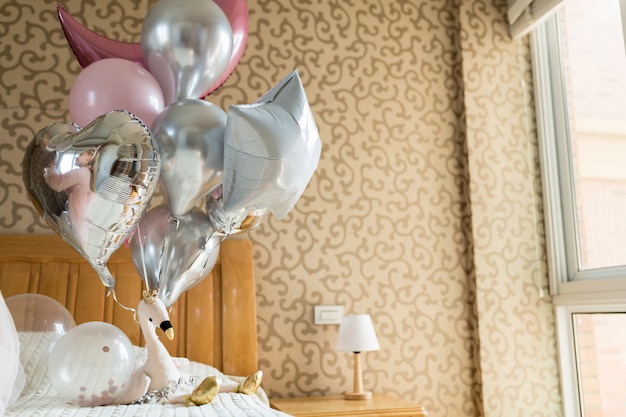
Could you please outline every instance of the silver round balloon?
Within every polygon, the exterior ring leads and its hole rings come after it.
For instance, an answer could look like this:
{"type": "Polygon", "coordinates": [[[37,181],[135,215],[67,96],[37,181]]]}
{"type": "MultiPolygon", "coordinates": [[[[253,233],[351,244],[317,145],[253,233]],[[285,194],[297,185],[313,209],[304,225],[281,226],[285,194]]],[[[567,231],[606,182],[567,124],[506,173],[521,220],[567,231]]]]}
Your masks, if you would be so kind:
{"type": "Polygon", "coordinates": [[[135,268],[144,279],[148,290],[159,290],[159,298],[169,307],[179,298],[182,293],[196,285],[207,276],[215,264],[218,256],[221,237],[216,236],[208,218],[200,209],[196,208],[184,215],[176,218],[171,216],[167,206],[163,204],[148,210],[140,222],[131,242],[131,254],[135,268]]]}
{"type": "Polygon", "coordinates": [[[149,70],[159,83],[164,94],[166,104],[187,98],[198,98],[218,80],[229,64],[233,46],[232,28],[227,16],[217,4],[211,0],[159,0],[149,11],[143,23],[141,35],[141,42],[144,59],[149,70]]]}
{"type": "Polygon", "coordinates": [[[106,264],[112,253],[118,249],[137,222],[156,189],[160,167],[160,160],[152,134],[141,121],[129,113],[122,111],[114,111],[100,117],[81,130],[72,124],[54,123],[39,132],[28,147],[23,160],[23,178],[28,194],[38,211],[48,223],[63,239],[77,250],[95,269],[106,287],[113,288],[115,281],[106,264]]]}
{"type": "Polygon", "coordinates": [[[153,130],[159,147],[162,163],[160,182],[164,190],[171,213],[176,217],[188,212],[207,194],[221,184],[223,177],[224,138],[227,115],[220,107],[207,101],[196,99],[185,99],[172,104],[159,114],[153,125],[153,130]]]}

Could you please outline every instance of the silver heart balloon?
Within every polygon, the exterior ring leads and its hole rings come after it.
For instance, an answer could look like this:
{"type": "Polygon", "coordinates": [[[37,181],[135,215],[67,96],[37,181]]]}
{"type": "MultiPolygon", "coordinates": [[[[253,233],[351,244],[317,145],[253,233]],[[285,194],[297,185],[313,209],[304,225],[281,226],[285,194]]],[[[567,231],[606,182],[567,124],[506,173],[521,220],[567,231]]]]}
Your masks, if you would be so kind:
{"type": "Polygon", "coordinates": [[[159,83],[164,94],[166,105],[187,98],[198,98],[219,79],[228,66],[232,54],[233,42],[232,28],[227,16],[213,0],[159,0],[149,11],[142,25],[141,40],[143,56],[149,70],[159,83]]]}
{"type": "Polygon", "coordinates": [[[47,222],[62,238],[79,252],[95,269],[106,287],[114,289],[115,281],[106,264],[111,254],[120,247],[141,216],[157,186],[160,167],[160,160],[152,134],[141,121],[129,113],[122,111],[115,111],[99,117],[82,130],[72,124],[54,123],[39,131],[27,148],[23,161],[23,180],[29,196],[38,211],[47,222]]]}
{"type": "Polygon", "coordinates": [[[159,114],[152,127],[161,153],[162,166],[160,182],[164,190],[171,213],[176,217],[188,212],[207,194],[221,184],[223,177],[224,137],[227,115],[220,107],[207,101],[196,99],[185,99],[172,104],[159,114]]]}
{"type": "Polygon", "coordinates": [[[219,245],[222,239],[216,236],[207,216],[200,209],[195,208],[188,213],[176,218],[172,217],[166,205],[160,205],[147,211],[144,217],[139,223],[131,242],[131,254],[135,268],[144,279],[148,290],[158,290],[159,297],[168,308],[179,298],[182,293],[196,285],[207,276],[215,264],[219,251],[219,245]]]}

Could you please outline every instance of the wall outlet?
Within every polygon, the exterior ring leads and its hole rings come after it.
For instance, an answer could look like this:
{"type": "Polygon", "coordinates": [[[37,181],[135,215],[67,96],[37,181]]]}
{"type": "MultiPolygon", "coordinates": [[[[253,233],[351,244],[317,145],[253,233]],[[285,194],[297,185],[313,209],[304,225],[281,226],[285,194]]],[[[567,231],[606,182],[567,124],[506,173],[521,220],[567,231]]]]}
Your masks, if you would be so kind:
{"type": "Polygon", "coordinates": [[[343,306],[339,305],[319,305],[314,307],[314,324],[319,325],[340,324],[342,319],[344,310],[343,306]]]}

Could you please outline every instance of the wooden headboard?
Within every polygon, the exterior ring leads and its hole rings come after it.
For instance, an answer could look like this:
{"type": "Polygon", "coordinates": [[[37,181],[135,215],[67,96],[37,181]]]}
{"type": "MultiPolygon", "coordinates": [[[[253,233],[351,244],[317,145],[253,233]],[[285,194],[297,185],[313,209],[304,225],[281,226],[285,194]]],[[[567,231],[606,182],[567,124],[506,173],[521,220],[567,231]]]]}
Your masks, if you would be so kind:
{"type": "MultiPolygon", "coordinates": [[[[251,241],[230,239],[221,243],[218,260],[212,272],[196,286],[182,294],[172,307],[170,316],[176,335],[173,341],[161,338],[172,356],[184,357],[214,366],[229,375],[247,375],[257,370],[256,317],[254,275],[251,241]]],[[[135,345],[143,346],[144,342],[139,326],[134,320],[133,314],[115,303],[112,296],[106,297],[107,291],[94,270],[74,249],[55,235],[0,235],[0,288],[5,299],[13,295],[24,293],[37,293],[50,296],[66,306],[78,324],[90,321],[104,321],[113,324],[123,330],[135,345]]],[[[116,281],[117,299],[125,306],[136,308],[143,289],[143,281],[133,266],[130,249],[122,247],[112,255],[107,264],[116,281]]]]}

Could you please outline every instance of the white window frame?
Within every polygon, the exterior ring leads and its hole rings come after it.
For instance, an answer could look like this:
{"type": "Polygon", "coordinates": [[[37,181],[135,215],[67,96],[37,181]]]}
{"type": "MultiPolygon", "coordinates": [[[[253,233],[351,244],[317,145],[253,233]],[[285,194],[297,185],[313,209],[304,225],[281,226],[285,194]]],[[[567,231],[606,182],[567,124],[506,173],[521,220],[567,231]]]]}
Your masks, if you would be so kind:
{"type": "Polygon", "coordinates": [[[576,242],[576,226],[572,168],[570,159],[568,117],[565,99],[564,70],[551,54],[560,44],[558,38],[558,19],[555,14],[531,32],[531,42],[539,150],[542,178],[550,291],[554,302],[563,409],[565,417],[582,417],[582,400],[577,375],[577,364],[573,318],[575,313],[611,313],[626,312],[626,267],[596,269],[580,271],[576,242]]]}

